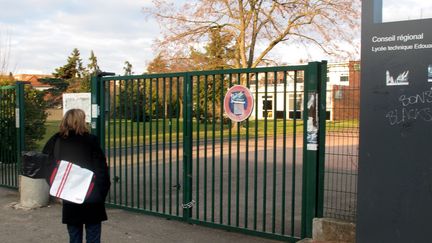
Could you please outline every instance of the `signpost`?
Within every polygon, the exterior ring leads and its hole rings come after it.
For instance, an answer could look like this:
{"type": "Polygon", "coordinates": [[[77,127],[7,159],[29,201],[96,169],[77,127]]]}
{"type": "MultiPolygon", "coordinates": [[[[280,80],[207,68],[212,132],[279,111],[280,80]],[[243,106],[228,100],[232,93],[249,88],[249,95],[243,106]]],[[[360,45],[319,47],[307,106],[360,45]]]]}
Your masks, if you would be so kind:
{"type": "Polygon", "coordinates": [[[430,222],[432,214],[432,167],[431,150],[432,128],[432,84],[431,80],[432,58],[432,3],[428,1],[405,0],[399,1],[366,0],[362,1],[362,58],[360,140],[360,150],[358,190],[357,243],[402,242],[430,242],[430,222]]]}

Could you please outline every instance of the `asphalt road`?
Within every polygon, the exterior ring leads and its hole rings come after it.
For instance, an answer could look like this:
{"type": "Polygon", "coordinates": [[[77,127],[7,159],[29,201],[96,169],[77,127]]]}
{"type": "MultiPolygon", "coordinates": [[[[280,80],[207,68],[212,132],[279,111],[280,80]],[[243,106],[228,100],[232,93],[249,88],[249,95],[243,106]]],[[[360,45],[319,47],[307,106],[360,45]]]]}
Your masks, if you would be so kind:
{"type": "MultiPolygon", "coordinates": [[[[302,178],[302,165],[303,149],[301,139],[297,139],[295,149],[292,140],[283,147],[283,140],[269,139],[266,144],[261,139],[256,146],[252,140],[248,145],[242,140],[239,147],[236,140],[232,141],[231,146],[225,140],[222,147],[220,142],[208,142],[206,147],[203,142],[195,143],[192,152],[192,173],[186,176],[192,180],[192,218],[200,221],[256,230],[262,232],[272,232],[299,237],[301,228],[302,178]]],[[[110,202],[139,209],[171,215],[182,216],[183,190],[183,150],[174,148],[162,150],[163,146],[153,146],[151,151],[148,146],[145,150],[132,149],[124,153],[110,156],[111,174],[115,179],[111,189],[110,202]]],[[[326,169],[326,186],[332,190],[325,190],[325,207],[336,215],[339,209],[351,209],[357,205],[355,195],[339,193],[345,191],[353,191],[356,186],[356,166],[339,160],[340,155],[328,155],[329,163],[326,169]]],[[[326,147],[329,154],[342,150],[355,150],[357,145],[342,145],[334,140],[332,145],[326,147]]]]}
{"type": "MultiPolygon", "coordinates": [[[[154,243],[176,242],[183,243],[199,243],[204,242],[213,243],[230,242],[239,243],[265,243],[278,242],[272,240],[219,230],[202,226],[192,225],[174,220],[167,220],[163,218],[128,212],[123,210],[115,209],[108,209],[108,215],[109,219],[103,223],[102,230],[102,242],[107,243],[121,243],[125,242],[154,243]]],[[[15,207],[19,201],[19,196],[17,191],[7,189],[0,187],[0,242],[5,243],[50,243],[69,242],[65,225],[61,224],[61,205],[57,203],[53,204],[47,207],[31,210],[16,209],[15,207]]]]}
{"type": "MultiPolygon", "coordinates": [[[[297,139],[295,148],[292,140],[283,146],[283,141],[269,139],[266,144],[261,140],[255,145],[253,141],[247,144],[242,140],[239,147],[234,139],[229,147],[229,143],[208,142],[206,147],[201,141],[198,147],[195,142],[192,152],[192,174],[186,176],[192,179],[192,218],[199,221],[250,229],[263,232],[273,232],[286,235],[299,236],[301,227],[302,179],[302,159],[303,151],[301,139],[297,139]]],[[[115,156],[112,150],[108,155],[113,181],[109,201],[115,204],[168,215],[182,216],[183,190],[183,151],[173,146],[171,151],[167,145],[162,151],[163,146],[152,146],[152,150],[140,148],[117,149],[115,156]]],[[[358,145],[335,140],[329,142],[327,148],[325,186],[332,190],[326,190],[324,205],[327,212],[331,215],[338,215],[347,210],[355,213],[356,201],[355,189],[357,180],[355,155],[358,145]]]]}

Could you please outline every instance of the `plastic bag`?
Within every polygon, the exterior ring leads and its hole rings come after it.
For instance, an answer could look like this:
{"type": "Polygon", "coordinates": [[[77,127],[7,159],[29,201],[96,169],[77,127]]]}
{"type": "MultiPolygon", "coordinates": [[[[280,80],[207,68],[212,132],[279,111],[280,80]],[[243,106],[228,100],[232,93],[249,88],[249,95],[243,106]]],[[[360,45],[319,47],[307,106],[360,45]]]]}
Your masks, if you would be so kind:
{"type": "Polygon", "coordinates": [[[32,151],[22,152],[22,175],[32,178],[37,179],[46,178],[46,168],[48,157],[48,155],[40,152],[32,151]]]}

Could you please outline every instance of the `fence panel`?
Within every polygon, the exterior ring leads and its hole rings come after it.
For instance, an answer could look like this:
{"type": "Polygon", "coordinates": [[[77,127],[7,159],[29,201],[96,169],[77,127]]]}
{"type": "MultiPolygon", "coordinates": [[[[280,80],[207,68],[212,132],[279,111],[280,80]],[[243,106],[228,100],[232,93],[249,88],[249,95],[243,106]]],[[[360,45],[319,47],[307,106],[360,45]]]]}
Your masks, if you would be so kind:
{"type": "Polygon", "coordinates": [[[304,77],[304,69],[292,69],[248,71],[242,72],[209,72],[192,76],[193,86],[193,101],[195,113],[193,119],[193,168],[192,177],[194,181],[192,188],[195,203],[192,213],[192,219],[197,223],[242,230],[260,235],[269,234],[295,238],[301,238],[303,127],[303,121],[301,116],[303,105],[303,84],[298,77],[304,77]],[[239,84],[249,87],[255,98],[254,110],[250,119],[240,123],[235,123],[225,117],[222,104],[227,88],[239,84]],[[288,120],[291,113],[293,119],[288,120]]]}
{"type": "Polygon", "coordinates": [[[346,84],[342,85],[333,85],[327,90],[328,104],[327,109],[332,111],[326,129],[326,140],[325,161],[326,165],[325,172],[325,182],[324,189],[325,193],[324,208],[324,216],[327,217],[352,221],[356,220],[357,198],[358,149],[359,139],[360,83],[360,68],[358,62],[350,62],[344,70],[336,67],[334,70],[329,70],[329,73],[338,74],[346,84]]]}
{"type": "MultiPolygon", "coordinates": [[[[308,200],[315,200],[316,191],[312,191],[304,185],[303,159],[307,150],[303,147],[307,116],[306,105],[305,78],[319,79],[318,73],[308,75],[308,65],[301,66],[229,70],[101,78],[99,106],[101,119],[100,137],[107,156],[113,183],[108,198],[108,203],[115,206],[211,226],[296,242],[306,235],[305,226],[310,230],[311,222],[305,223],[305,194],[315,195],[308,200]],[[223,101],[226,91],[237,83],[249,88],[254,96],[254,109],[250,118],[240,123],[234,123],[224,115],[223,101]]],[[[316,178],[311,178],[310,185],[316,185],[316,178]]],[[[317,167],[310,163],[311,170],[317,167]]],[[[315,207],[309,215],[315,214],[315,207]]]]}
{"type": "Polygon", "coordinates": [[[183,201],[182,187],[183,155],[183,128],[184,124],[180,109],[182,100],[184,76],[180,75],[173,75],[155,76],[103,78],[103,95],[105,101],[101,107],[104,112],[104,129],[103,133],[105,148],[113,182],[108,199],[108,203],[132,209],[175,217],[183,217],[182,205],[183,201]]]}
{"type": "Polygon", "coordinates": [[[16,122],[16,108],[17,94],[15,86],[4,86],[0,88],[0,186],[15,188],[18,186],[18,163],[17,154],[18,148],[16,122]]]}

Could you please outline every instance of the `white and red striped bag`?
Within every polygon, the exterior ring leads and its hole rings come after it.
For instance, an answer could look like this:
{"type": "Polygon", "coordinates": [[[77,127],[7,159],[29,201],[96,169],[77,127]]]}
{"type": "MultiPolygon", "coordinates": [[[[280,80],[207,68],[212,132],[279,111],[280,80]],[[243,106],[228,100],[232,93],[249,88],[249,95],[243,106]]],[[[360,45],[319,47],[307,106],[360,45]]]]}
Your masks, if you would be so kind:
{"type": "Polygon", "coordinates": [[[92,181],[94,174],[91,170],[86,169],[74,164],[67,161],[61,160],[57,168],[53,172],[50,179],[51,185],[50,191],[50,195],[78,204],[82,204],[87,196],[91,191],[93,189],[93,185],[92,181]]]}

